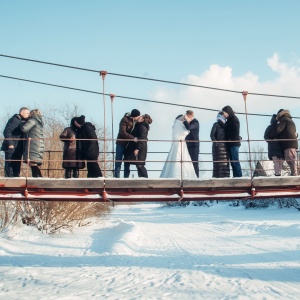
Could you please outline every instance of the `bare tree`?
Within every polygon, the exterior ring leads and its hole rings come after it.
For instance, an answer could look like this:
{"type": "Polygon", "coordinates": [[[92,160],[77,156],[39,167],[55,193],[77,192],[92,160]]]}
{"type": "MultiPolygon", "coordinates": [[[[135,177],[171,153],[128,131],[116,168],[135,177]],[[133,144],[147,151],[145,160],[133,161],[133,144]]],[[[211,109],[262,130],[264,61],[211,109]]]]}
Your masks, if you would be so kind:
{"type": "MultiPolygon", "coordinates": [[[[110,209],[108,205],[94,202],[76,202],[56,201],[52,202],[40,201],[0,201],[0,232],[6,231],[11,227],[16,226],[21,223],[35,227],[39,230],[50,234],[54,234],[63,230],[71,230],[75,226],[83,226],[89,224],[91,217],[97,217],[106,214],[110,209]]],[[[69,126],[72,117],[78,116],[78,111],[83,111],[77,106],[66,106],[59,108],[44,108],[43,110],[45,149],[46,150],[42,170],[43,176],[54,178],[62,178],[64,173],[62,167],[62,157],[63,143],[60,141],[59,136],[65,127],[69,126]]],[[[104,161],[104,152],[108,153],[108,144],[105,152],[103,148],[104,144],[100,142],[100,162],[104,161]]],[[[103,127],[99,127],[97,131],[100,141],[103,139],[104,135],[103,127]]],[[[107,160],[106,168],[112,168],[111,161],[107,160]]],[[[85,177],[86,172],[81,172],[81,177],[85,177]]],[[[25,175],[26,165],[23,166],[23,173],[25,175]]],[[[102,168],[104,167],[102,162],[102,168]]]]}

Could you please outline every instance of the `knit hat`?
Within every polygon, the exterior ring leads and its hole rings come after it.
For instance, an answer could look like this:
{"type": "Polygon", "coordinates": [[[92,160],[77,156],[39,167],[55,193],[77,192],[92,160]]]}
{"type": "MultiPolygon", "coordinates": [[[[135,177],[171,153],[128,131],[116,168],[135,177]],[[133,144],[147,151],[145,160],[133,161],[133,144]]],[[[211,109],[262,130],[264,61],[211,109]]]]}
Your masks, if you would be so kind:
{"type": "Polygon", "coordinates": [[[86,116],[82,115],[81,116],[76,118],[76,122],[80,125],[83,125],[85,122],[85,117],[86,116]]]}
{"type": "Polygon", "coordinates": [[[284,109],[280,109],[277,114],[277,116],[280,112],[284,111],[284,109]]]}
{"type": "Polygon", "coordinates": [[[76,121],[76,117],[73,117],[70,122],[70,127],[75,128],[76,128],[75,124],[73,123],[76,121]]]}
{"type": "Polygon", "coordinates": [[[131,111],[131,115],[129,116],[133,117],[137,117],[140,116],[140,111],[136,109],[134,109],[131,111]]]}
{"type": "Polygon", "coordinates": [[[278,116],[275,114],[273,114],[271,120],[271,125],[273,122],[277,122],[276,117],[278,116]]]}
{"type": "Polygon", "coordinates": [[[223,122],[224,124],[226,122],[226,118],[225,117],[222,113],[218,113],[217,116],[217,122],[219,120],[223,122]]]}

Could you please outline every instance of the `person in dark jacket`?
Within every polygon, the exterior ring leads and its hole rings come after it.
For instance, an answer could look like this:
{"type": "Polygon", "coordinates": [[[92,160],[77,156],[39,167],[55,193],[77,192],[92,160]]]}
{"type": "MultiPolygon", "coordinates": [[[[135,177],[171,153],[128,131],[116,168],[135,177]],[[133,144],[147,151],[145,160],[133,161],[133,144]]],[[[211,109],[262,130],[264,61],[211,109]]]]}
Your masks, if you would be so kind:
{"type": "Polygon", "coordinates": [[[83,169],[85,167],[85,163],[82,159],[81,150],[81,141],[76,139],[78,135],[77,128],[74,123],[75,117],[71,119],[70,126],[64,129],[59,138],[64,142],[63,157],[63,161],[62,166],[65,170],[65,178],[71,178],[73,174],[73,178],[79,178],[79,169],[83,169]]]}
{"type": "Polygon", "coordinates": [[[145,167],[145,163],[147,155],[147,142],[148,132],[150,129],[150,125],[152,121],[151,117],[147,114],[146,114],[139,117],[132,134],[138,138],[138,142],[130,141],[126,150],[124,159],[129,161],[130,164],[136,165],[139,177],[143,177],[148,178],[148,174],[145,167]]]}
{"type": "Polygon", "coordinates": [[[2,144],[1,150],[5,152],[5,164],[4,171],[5,177],[19,177],[20,175],[22,155],[23,153],[23,140],[21,140],[23,134],[21,130],[20,125],[28,119],[30,113],[29,108],[23,107],[19,110],[19,114],[16,114],[9,119],[4,129],[3,134],[5,139],[2,144]]]}
{"type": "Polygon", "coordinates": [[[97,160],[99,155],[99,147],[97,135],[95,126],[89,122],[85,122],[85,116],[81,115],[80,117],[76,117],[74,121],[74,125],[78,128],[78,139],[81,140],[81,147],[82,159],[87,160],[87,172],[88,170],[87,178],[93,178],[102,177],[102,173],[97,160]]]}
{"type": "Polygon", "coordinates": [[[275,140],[277,139],[276,130],[277,122],[276,118],[278,116],[274,113],[271,119],[270,124],[266,129],[264,135],[264,139],[267,141],[268,145],[268,159],[273,160],[275,176],[281,176],[281,172],[283,164],[284,158],[284,152],[279,141],[275,140]]]}
{"type": "Polygon", "coordinates": [[[23,156],[24,160],[31,168],[32,173],[32,177],[43,177],[39,167],[43,163],[44,147],[44,138],[43,131],[44,125],[41,112],[37,109],[30,111],[30,118],[24,123],[20,127],[22,132],[26,135],[27,139],[24,144],[24,149],[23,156]]]}
{"type": "MultiPolygon", "coordinates": [[[[116,178],[120,178],[120,174],[122,162],[125,152],[129,140],[134,140],[134,138],[136,143],[136,138],[132,135],[132,132],[136,123],[136,122],[140,115],[140,111],[136,109],[132,109],[131,113],[126,113],[122,119],[121,120],[119,126],[119,130],[116,142],[115,168],[114,173],[114,177],[116,178]]],[[[124,162],[124,178],[129,178],[130,172],[130,165],[128,162],[124,162]]]]}
{"type": "Polygon", "coordinates": [[[285,160],[289,166],[291,171],[291,176],[297,176],[298,173],[297,168],[297,154],[296,150],[298,149],[298,144],[296,128],[295,123],[293,122],[291,114],[288,110],[280,109],[278,112],[276,119],[277,119],[277,123],[275,129],[270,136],[276,136],[279,140],[281,146],[284,152],[284,156],[285,160]]]}
{"type": "Polygon", "coordinates": [[[224,115],[227,120],[225,126],[226,141],[230,141],[227,144],[229,151],[230,161],[232,169],[233,175],[233,177],[242,177],[242,173],[241,166],[239,160],[239,147],[241,146],[240,139],[240,124],[239,120],[230,106],[225,106],[222,110],[224,115]]]}
{"type": "Polygon", "coordinates": [[[229,155],[227,146],[226,142],[225,127],[226,119],[222,111],[217,114],[217,122],[214,123],[210,134],[211,139],[213,142],[212,146],[213,168],[213,177],[218,178],[230,177],[229,159],[229,155]]]}
{"type": "Polygon", "coordinates": [[[200,149],[199,142],[199,124],[198,120],[194,117],[194,112],[190,110],[187,110],[186,112],[184,124],[187,130],[189,130],[189,134],[185,138],[188,150],[189,153],[195,170],[196,175],[199,179],[199,147],[200,149]]]}

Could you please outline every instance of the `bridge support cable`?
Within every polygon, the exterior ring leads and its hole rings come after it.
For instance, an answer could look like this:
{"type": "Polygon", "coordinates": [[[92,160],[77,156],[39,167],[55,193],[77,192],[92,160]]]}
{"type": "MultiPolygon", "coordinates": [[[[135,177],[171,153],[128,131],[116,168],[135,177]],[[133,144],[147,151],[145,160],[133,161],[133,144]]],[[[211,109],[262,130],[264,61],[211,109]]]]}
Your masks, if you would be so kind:
{"type": "Polygon", "coordinates": [[[111,106],[111,119],[112,125],[111,123],[112,137],[111,141],[112,145],[112,169],[113,175],[114,177],[115,167],[115,152],[114,134],[114,102],[115,94],[110,94],[111,106]]]}
{"type": "Polygon", "coordinates": [[[251,150],[250,139],[249,126],[248,119],[247,102],[247,97],[248,93],[247,91],[243,91],[242,93],[244,101],[245,112],[246,120],[247,136],[248,152],[249,158],[250,174],[251,180],[252,182],[253,174],[252,161],[251,150]]]}
{"type": "Polygon", "coordinates": [[[103,101],[103,105],[104,123],[104,129],[103,127],[104,133],[104,150],[103,148],[104,156],[104,167],[103,174],[105,178],[106,176],[106,141],[107,143],[106,134],[106,109],[105,92],[105,78],[107,74],[107,71],[102,71],[104,70],[100,71],[100,75],[102,78],[102,89],[103,101]]]}

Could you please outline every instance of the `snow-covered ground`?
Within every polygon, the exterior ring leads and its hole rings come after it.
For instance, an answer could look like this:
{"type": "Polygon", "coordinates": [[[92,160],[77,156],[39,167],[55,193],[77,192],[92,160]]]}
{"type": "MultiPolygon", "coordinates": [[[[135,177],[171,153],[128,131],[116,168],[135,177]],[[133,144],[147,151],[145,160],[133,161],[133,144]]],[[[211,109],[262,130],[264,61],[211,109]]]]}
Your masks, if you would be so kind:
{"type": "Polygon", "coordinates": [[[91,226],[77,229],[72,233],[55,236],[43,235],[31,227],[23,227],[10,239],[0,236],[0,299],[163,299],[300,299],[300,212],[295,209],[279,209],[275,208],[246,210],[242,207],[230,207],[225,202],[208,208],[191,206],[184,208],[167,208],[157,204],[124,205],[115,207],[105,220],[100,221],[91,226]]]}

